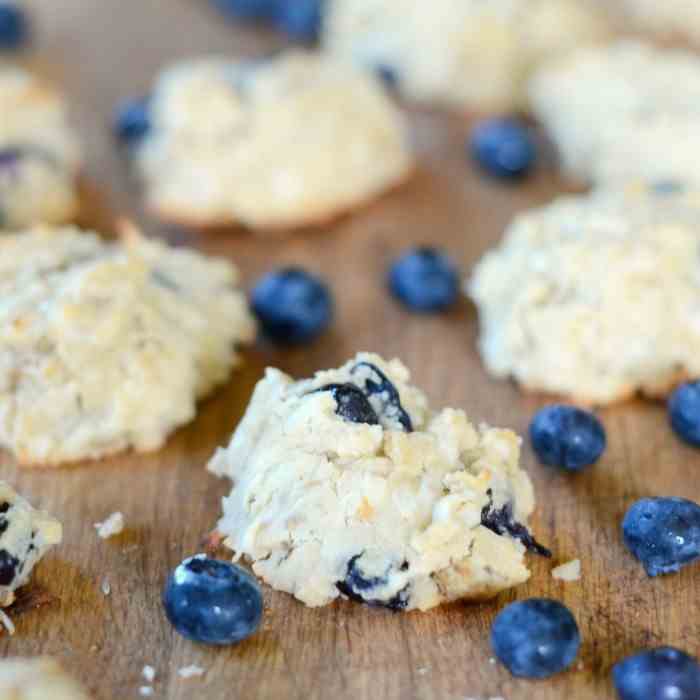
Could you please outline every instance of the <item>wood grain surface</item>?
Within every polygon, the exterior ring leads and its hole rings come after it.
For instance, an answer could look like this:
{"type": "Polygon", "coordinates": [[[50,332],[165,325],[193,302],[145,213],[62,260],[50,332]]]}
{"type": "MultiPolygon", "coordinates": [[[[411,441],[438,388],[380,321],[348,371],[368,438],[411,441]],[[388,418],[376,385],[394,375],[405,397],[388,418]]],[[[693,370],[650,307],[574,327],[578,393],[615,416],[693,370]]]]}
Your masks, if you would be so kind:
{"type": "Polygon", "coordinates": [[[394,614],[343,602],[312,611],[286,595],[265,589],[266,619],[258,635],[231,649],[208,649],[178,638],[162,614],[159,595],[168,572],[185,556],[198,551],[219,514],[219,501],[229,487],[203,470],[215,447],[228,440],[265,365],[274,365],[299,377],[341,363],[360,349],[401,357],[435,404],[463,407],[471,417],[525,433],[530,417],[545,398],[524,396],[511,384],[493,381],[485,374],[475,350],[476,311],[465,301],[443,318],[414,317],[398,308],[384,290],[388,261],[412,243],[428,242],[448,248],[466,274],[484,250],[496,242],[514,212],[545,201],[565,189],[549,155],[533,178],[515,188],[490,181],[476,173],[462,148],[473,119],[423,110],[409,112],[420,160],[420,171],[407,186],[333,227],[285,238],[265,239],[237,230],[203,234],[164,228],[142,215],[136,190],[111,140],[109,125],[113,107],[120,98],[145,93],[158,67],[175,58],[205,52],[259,54],[279,45],[278,37],[225,25],[204,0],[35,0],[28,2],[38,22],[34,59],[70,94],[88,151],[84,221],[110,229],[117,215],[132,215],[150,233],[228,257],[240,266],[247,286],[262,272],[284,263],[298,263],[326,277],[337,299],[337,317],[332,330],[312,346],[282,352],[260,343],[246,353],[247,364],[224,389],[202,404],[197,420],[173,436],[163,451],[147,456],[130,455],[53,471],[17,470],[7,454],[0,455],[0,473],[34,502],[57,514],[65,524],[65,543],[42,564],[14,614],[17,635],[0,637],[2,655],[54,654],[85,683],[97,700],[137,697],[144,664],[157,668],[154,698],[384,700],[491,698],[510,700],[614,699],[609,670],[616,660],[641,647],[668,642],[697,655],[700,650],[700,568],[691,566],[678,574],[651,581],[623,547],[620,532],[622,514],[635,499],[649,495],[679,495],[700,500],[700,454],[680,444],[669,430],[663,405],[635,402],[600,412],[610,439],[603,461],[583,475],[567,476],[538,465],[526,444],[522,460],[535,481],[539,502],[532,529],[555,553],[555,564],[579,557],[584,568],[581,582],[563,583],[550,578],[551,562],[531,557],[531,582],[484,605],[455,604],[427,613],[394,614]],[[578,666],[550,681],[517,681],[490,659],[489,630],[494,614],[512,599],[547,595],[565,602],[576,615],[584,638],[578,666]],[[120,509],[128,526],[122,535],[106,542],[98,539],[92,525],[120,509]],[[208,670],[203,678],[181,680],[176,670],[193,662],[208,670]],[[100,592],[104,580],[112,586],[109,597],[100,592]]]}

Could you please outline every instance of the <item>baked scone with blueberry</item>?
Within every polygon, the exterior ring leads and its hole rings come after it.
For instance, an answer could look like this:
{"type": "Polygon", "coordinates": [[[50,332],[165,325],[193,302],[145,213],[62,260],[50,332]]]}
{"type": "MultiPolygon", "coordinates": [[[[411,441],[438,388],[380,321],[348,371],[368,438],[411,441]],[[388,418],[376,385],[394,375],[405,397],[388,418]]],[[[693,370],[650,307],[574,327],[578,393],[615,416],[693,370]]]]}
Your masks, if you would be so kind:
{"type": "Polygon", "coordinates": [[[16,229],[40,223],[56,224],[66,222],[76,215],[78,208],[76,181],[81,162],[80,148],[68,120],[66,104],[62,97],[31,73],[19,67],[12,67],[2,64],[0,68],[0,190],[0,229],[16,229]]]}
{"type": "Polygon", "coordinates": [[[528,579],[525,550],[550,555],[529,533],[526,523],[535,506],[530,478],[519,467],[520,438],[510,431],[472,424],[461,409],[431,410],[425,395],[410,383],[409,371],[397,360],[387,362],[375,354],[362,353],[338,369],[318,372],[313,378],[297,381],[271,368],[257,386],[249,406],[228,447],[217,452],[208,466],[211,472],[232,479],[233,489],[224,502],[218,530],[236,556],[250,560],[254,572],[276,589],[288,592],[309,606],[322,606],[341,596],[371,605],[400,610],[427,609],[458,598],[484,599],[528,579]]]}
{"type": "Polygon", "coordinates": [[[324,57],[299,51],[292,51],[266,60],[248,61],[212,57],[182,62],[166,70],[157,81],[149,107],[150,129],[132,151],[144,183],[148,205],[163,218],[197,226],[239,224],[262,230],[291,229],[319,224],[362,205],[405,180],[414,167],[404,119],[374,76],[324,57]]]}
{"type": "Polygon", "coordinates": [[[686,51],[655,48],[640,42],[624,40],[604,48],[587,48],[576,52],[559,63],[545,67],[535,76],[529,88],[534,113],[544,125],[558,149],[565,172],[580,180],[616,186],[635,180],[654,184],[672,182],[699,187],[700,171],[696,166],[700,155],[700,56],[686,51]]]}
{"type": "Polygon", "coordinates": [[[173,430],[191,420],[196,413],[196,402],[226,380],[237,361],[236,346],[252,340],[255,328],[244,294],[238,289],[238,271],[227,261],[207,258],[193,251],[171,247],[131,232],[118,243],[104,242],[94,234],[73,228],[37,229],[0,238],[0,445],[13,452],[22,464],[53,465],[68,461],[101,457],[131,447],[139,451],[157,450],[173,430]]]}
{"type": "Polygon", "coordinates": [[[61,523],[44,511],[36,510],[4,481],[0,481],[0,607],[6,607],[14,602],[16,590],[27,583],[34,567],[52,546],[59,544],[62,539],[62,528],[61,523]]]}
{"type": "Polygon", "coordinates": [[[78,682],[68,675],[54,659],[48,657],[26,658],[11,658],[0,659],[0,700],[45,700],[49,698],[53,700],[90,700],[88,695],[78,682]]]}
{"type": "Polygon", "coordinates": [[[507,231],[503,243],[482,258],[465,288],[479,309],[481,332],[479,346],[485,365],[495,377],[513,377],[525,389],[565,395],[584,403],[608,404],[640,393],[652,397],[664,397],[680,380],[700,376],[700,325],[698,321],[698,300],[700,296],[700,210],[682,195],[660,191],[596,192],[590,195],[563,197],[546,206],[517,216],[507,231]]]}
{"type": "Polygon", "coordinates": [[[661,2],[657,0],[622,0],[622,8],[626,20],[631,21],[634,25],[642,30],[656,34],[676,38],[684,38],[694,42],[700,41],[700,4],[694,0],[665,0],[661,2]]]}
{"type": "Polygon", "coordinates": [[[525,106],[525,81],[535,67],[577,46],[605,41],[609,34],[608,18],[586,0],[433,0],[429,3],[410,0],[329,0],[326,6],[322,42],[326,52],[340,59],[375,69],[396,85],[400,92],[410,99],[489,111],[507,111],[525,106]]]}

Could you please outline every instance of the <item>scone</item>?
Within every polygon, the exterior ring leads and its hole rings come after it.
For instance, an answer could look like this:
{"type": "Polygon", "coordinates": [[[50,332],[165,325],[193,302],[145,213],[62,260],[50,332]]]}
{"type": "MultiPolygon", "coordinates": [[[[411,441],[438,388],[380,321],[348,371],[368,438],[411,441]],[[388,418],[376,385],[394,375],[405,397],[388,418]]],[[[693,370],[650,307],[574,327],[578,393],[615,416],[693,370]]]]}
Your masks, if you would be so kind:
{"type": "Polygon", "coordinates": [[[483,257],[465,288],[479,309],[481,332],[479,346],[484,362],[491,373],[499,378],[513,377],[525,389],[565,395],[584,403],[607,404],[641,393],[653,397],[665,396],[680,380],[700,377],[700,258],[700,208],[690,206],[683,194],[671,194],[662,189],[657,193],[632,190],[626,193],[598,192],[590,195],[563,197],[542,208],[519,215],[510,226],[501,245],[483,257]]]}
{"type": "Polygon", "coordinates": [[[237,361],[236,346],[253,339],[254,325],[243,293],[237,288],[238,274],[231,264],[140,237],[136,232],[116,244],[104,243],[96,235],[70,228],[38,230],[0,237],[0,446],[11,450],[22,464],[54,465],[67,461],[101,457],[130,447],[143,451],[159,449],[171,431],[194,418],[197,401],[225,380],[237,361]]]}
{"type": "Polygon", "coordinates": [[[543,68],[534,78],[529,88],[534,113],[544,125],[559,151],[564,170],[579,180],[614,186],[622,186],[632,179],[650,183],[675,182],[696,187],[700,184],[700,170],[697,166],[700,155],[700,56],[684,51],[659,49],[634,41],[623,41],[605,48],[582,49],[560,63],[543,68]]]}
{"type": "Polygon", "coordinates": [[[695,0],[622,0],[622,8],[626,20],[630,21],[637,27],[645,31],[667,36],[685,38],[694,42],[700,42],[700,4],[695,0]]]}
{"type": "Polygon", "coordinates": [[[7,658],[0,660],[0,700],[68,700],[89,700],[89,696],[77,682],[67,675],[56,661],[48,657],[36,658],[7,658]]]}
{"type": "Polygon", "coordinates": [[[374,76],[310,53],[292,51],[263,61],[246,61],[212,57],[182,62],[166,70],[158,79],[150,105],[151,130],[135,149],[134,156],[145,186],[148,205],[164,219],[201,226],[237,223],[259,230],[291,229],[321,223],[364,204],[405,179],[414,167],[404,121],[374,76]]]}
{"type": "Polygon", "coordinates": [[[527,474],[518,467],[520,440],[512,431],[472,425],[462,410],[431,410],[424,394],[410,383],[409,371],[397,360],[386,362],[377,355],[362,353],[339,369],[319,372],[311,379],[296,381],[276,369],[268,369],[228,447],[217,451],[208,469],[234,481],[230,496],[224,499],[218,530],[236,556],[250,560],[254,572],[276,589],[288,592],[309,606],[323,606],[342,595],[367,604],[399,610],[427,609],[457,598],[487,598],[529,579],[524,557],[527,548],[549,556],[549,552],[535,541],[525,526],[534,506],[533,488],[527,474]]]}
{"type": "Polygon", "coordinates": [[[74,217],[78,209],[76,181],[81,159],[77,139],[68,122],[66,106],[62,98],[25,69],[0,65],[0,189],[0,229],[17,229],[39,223],[62,223],[74,217]]]}
{"type": "Polygon", "coordinates": [[[411,99],[490,111],[507,111],[525,106],[524,82],[536,66],[577,46],[605,41],[609,35],[608,19],[587,0],[436,0],[427,3],[414,0],[329,0],[326,6],[322,43],[325,51],[336,58],[374,68],[391,78],[403,94],[411,99]]]}
{"type": "Polygon", "coordinates": [[[15,591],[27,582],[34,567],[52,546],[60,543],[62,539],[62,524],[46,513],[35,509],[5,482],[0,480],[0,607],[10,606],[15,598],[15,591]]]}

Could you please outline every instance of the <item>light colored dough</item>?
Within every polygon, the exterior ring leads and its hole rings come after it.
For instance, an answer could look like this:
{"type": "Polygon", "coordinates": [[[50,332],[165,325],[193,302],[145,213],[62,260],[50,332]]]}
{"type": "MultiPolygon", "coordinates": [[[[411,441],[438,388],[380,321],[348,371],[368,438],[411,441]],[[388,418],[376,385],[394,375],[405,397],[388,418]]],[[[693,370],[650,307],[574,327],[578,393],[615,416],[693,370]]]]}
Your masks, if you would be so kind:
{"type": "Polygon", "coordinates": [[[626,193],[598,192],[591,195],[559,198],[547,206],[516,216],[500,246],[484,255],[465,288],[478,307],[481,327],[480,351],[488,370],[499,378],[513,377],[526,389],[565,395],[585,403],[604,404],[624,399],[638,392],[651,396],[664,396],[684,378],[700,376],[700,265],[700,208],[690,206],[683,195],[663,195],[632,189],[626,193]]]}
{"type": "Polygon", "coordinates": [[[359,206],[406,179],[414,166],[403,118],[373,77],[313,54],[294,51],[262,62],[238,61],[213,57],[182,62],[166,70],[157,82],[151,107],[152,129],[134,154],[145,185],[148,204],[164,218],[200,225],[220,225],[239,222],[253,228],[268,230],[294,228],[319,223],[359,206]]]}
{"type": "Polygon", "coordinates": [[[79,684],[69,676],[65,672],[56,661],[48,657],[36,658],[8,658],[0,660],[0,700],[90,700],[89,696],[79,684]]]}
{"type": "Polygon", "coordinates": [[[581,180],[619,187],[632,180],[654,183],[674,180],[700,189],[700,56],[685,51],[657,49],[639,42],[625,40],[605,48],[582,49],[558,64],[546,67],[536,75],[529,87],[534,113],[544,125],[559,151],[563,167],[570,175],[581,180]]]}
{"type": "Polygon", "coordinates": [[[242,292],[237,289],[238,274],[231,264],[130,234],[119,244],[107,244],[91,233],[67,228],[55,230],[40,229],[0,238],[0,406],[0,444],[13,452],[21,463],[46,465],[107,455],[131,447],[141,451],[158,449],[173,430],[191,420],[196,413],[196,402],[225,380],[238,359],[235,346],[252,340],[255,328],[242,292]]]}
{"type": "Polygon", "coordinates": [[[16,590],[27,583],[34,567],[52,546],[60,543],[62,539],[62,528],[61,523],[44,511],[36,510],[4,481],[0,481],[0,554],[3,577],[10,576],[9,580],[0,584],[0,607],[10,606],[14,600],[16,590]]]}
{"type": "Polygon", "coordinates": [[[696,0],[622,0],[621,5],[626,18],[639,28],[653,33],[675,37],[682,37],[695,42],[700,42],[700,3],[696,0]]]}
{"type": "Polygon", "coordinates": [[[337,598],[350,570],[372,583],[363,590],[353,587],[349,592],[369,603],[404,609],[427,609],[457,598],[486,598],[528,579],[523,543],[506,534],[500,535],[482,525],[482,509],[511,507],[514,520],[525,525],[534,507],[533,489],[527,474],[518,467],[521,440],[513,432],[470,423],[463,411],[452,409],[432,411],[423,392],[411,385],[409,371],[397,360],[386,362],[376,355],[362,353],[339,369],[319,372],[311,379],[296,382],[276,369],[268,369],[228,447],[217,451],[208,469],[233,481],[231,495],[223,501],[223,515],[217,527],[236,557],[251,561],[254,572],[275,588],[292,594],[309,606],[322,606],[337,598]],[[350,383],[361,388],[375,374],[360,364],[370,362],[393,382],[415,431],[405,433],[394,409],[381,410],[386,393],[371,398],[381,424],[349,422],[336,413],[336,401],[330,392],[317,390],[331,383],[350,383]]]}
{"type": "Polygon", "coordinates": [[[389,68],[396,74],[399,89],[410,99],[446,103],[453,106],[498,111],[507,111],[525,106],[524,82],[536,66],[577,46],[606,40],[609,34],[608,20],[587,0],[433,0],[424,3],[413,0],[329,0],[324,23],[323,48],[333,57],[373,68],[389,68]]]}
{"type": "Polygon", "coordinates": [[[25,69],[0,65],[0,190],[0,229],[19,228],[39,223],[62,223],[74,217],[79,209],[75,182],[81,164],[81,156],[76,137],[69,125],[66,106],[62,98],[25,69]],[[17,149],[17,157],[7,158],[8,149],[17,149]]]}

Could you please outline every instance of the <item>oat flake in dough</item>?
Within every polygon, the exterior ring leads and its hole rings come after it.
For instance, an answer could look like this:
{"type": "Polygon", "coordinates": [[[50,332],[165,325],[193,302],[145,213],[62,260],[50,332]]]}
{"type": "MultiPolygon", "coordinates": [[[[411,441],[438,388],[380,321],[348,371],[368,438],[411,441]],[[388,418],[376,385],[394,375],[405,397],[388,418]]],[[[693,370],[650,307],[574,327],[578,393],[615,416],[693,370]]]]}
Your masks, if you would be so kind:
{"type": "Polygon", "coordinates": [[[237,288],[238,275],[233,265],[182,248],[176,249],[133,233],[118,243],[105,243],[92,233],[66,228],[56,230],[40,229],[0,238],[0,445],[12,451],[21,463],[46,465],[107,455],[130,447],[143,451],[158,449],[173,430],[194,418],[197,401],[225,380],[237,361],[236,346],[253,339],[254,327],[243,293],[237,288]]]}
{"type": "Polygon", "coordinates": [[[17,229],[39,223],[61,223],[75,217],[78,207],[76,180],[81,163],[81,155],[76,136],[69,124],[65,102],[60,96],[25,69],[0,64],[0,182],[0,234],[3,229],[17,229]]]}
{"type": "Polygon", "coordinates": [[[465,288],[479,309],[481,332],[479,346],[484,363],[493,375],[503,378],[512,376],[526,389],[565,395],[585,403],[606,404],[640,393],[655,397],[666,395],[679,381],[700,376],[700,209],[682,194],[678,195],[631,189],[625,193],[599,192],[590,195],[561,197],[548,205],[517,216],[507,231],[502,243],[483,257],[465,288]]]}
{"type": "Polygon", "coordinates": [[[376,355],[362,353],[341,368],[317,373],[312,379],[295,381],[276,369],[268,369],[228,447],[218,451],[208,467],[214,473],[231,478],[234,487],[223,503],[223,515],[217,528],[237,558],[246,557],[257,574],[275,588],[290,593],[309,606],[325,605],[341,595],[364,602],[396,609],[427,609],[457,598],[486,598],[528,579],[529,572],[524,563],[525,545],[541,553],[547,553],[524,528],[534,507],[533,488],[527,474],[518,467],[521,440],[512,431],[472,425],[462,410],[432,411],[423,392],[410,384],[409,371],[397,360],[386,362],[376,355]],[[372,407],[362,415],[375,424],[351,422],[338,414],[345,409],[335,398],[341,395],[322,388],[350,384],[350,393],[361,392],[372,407]]]}
{"type": "Polygon", "coordinates": [[[363,204],[405,179],[413,168],[404,119],[373,76],[315,54],[293,51],[266,60],[250,61],[211,57],[181,62],[164,71],[158,79],[151,104],[151,130],[134,155],[144,182],[148,204],[164,218],[197,225],[222,225],[239,222],[253,228],[269,230],[294,228],[321,223],[363,204]]]}
{"type": "Polygon", "coordinates": [[[459,107],[504,111],[526,107],[525,83],[534,68],[578,46],[605,41],[609,33],[607,18],[587,0],[390,0],[327,0],[322,43],[326,52],[338,59],[376,69],[389,70],[395,76],[398,89],[409,98],[421,101],[435,101],[459,107]]]}

